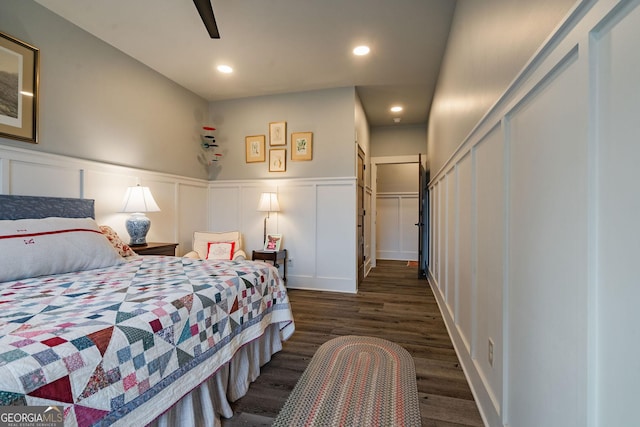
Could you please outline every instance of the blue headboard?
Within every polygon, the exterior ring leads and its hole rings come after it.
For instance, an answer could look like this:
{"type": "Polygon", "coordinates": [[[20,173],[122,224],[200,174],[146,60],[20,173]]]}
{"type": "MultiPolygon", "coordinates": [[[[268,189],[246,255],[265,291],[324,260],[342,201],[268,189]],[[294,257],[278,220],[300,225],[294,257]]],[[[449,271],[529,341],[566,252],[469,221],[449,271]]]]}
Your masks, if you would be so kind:
{"type": "Polygon", "coordinates": [[[32,218],[62,217],[73,218],[95,218],[94,199],[59,198],[55,197],[25,196],[13,195],[0,195],[0,220],[10,220],[32,218]]]}

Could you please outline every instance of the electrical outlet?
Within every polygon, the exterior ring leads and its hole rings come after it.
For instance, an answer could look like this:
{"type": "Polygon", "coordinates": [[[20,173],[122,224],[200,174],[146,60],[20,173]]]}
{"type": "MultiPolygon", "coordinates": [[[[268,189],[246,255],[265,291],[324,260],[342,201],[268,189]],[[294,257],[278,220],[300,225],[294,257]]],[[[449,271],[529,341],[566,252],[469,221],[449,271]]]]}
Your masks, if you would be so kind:
{"type": "Polygon", "coordinates": [[[488,361],[491,367],[492,366],[493,368],[494,352],[494,344],[490,337],[488,340],[488,361]]]}
{"type": "Polygon", "coordinates": [[[292,258],[288,258],[287,261],[289,267],[293,267],[293,260],[292,258]]]}

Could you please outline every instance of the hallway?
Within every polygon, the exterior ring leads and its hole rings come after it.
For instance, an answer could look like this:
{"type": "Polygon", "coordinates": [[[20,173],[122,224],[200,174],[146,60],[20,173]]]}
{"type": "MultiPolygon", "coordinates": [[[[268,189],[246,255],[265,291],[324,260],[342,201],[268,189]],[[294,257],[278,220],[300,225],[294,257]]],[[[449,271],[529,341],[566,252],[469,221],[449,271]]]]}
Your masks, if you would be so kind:
{"type": "Polygon", "coordinates": [[[426,281],[417,279],[417,269],[401,261],[380,261],[361,284],[358,295],[300,290],[290,290],[289,294],[296,322],[296,333],[262,370],[261,376],[251,386],[247,395],[232,405],[237,416],[224,422],[224,426],[256,425],[256,420],[262,420],[266,426],[275,417],[318,347],[331,338],[344,335],[374,336],[396,342],[409,351],[415,362],[423,427],[483,426],[481,418],[443,322],[434,297],[426,281]]]}

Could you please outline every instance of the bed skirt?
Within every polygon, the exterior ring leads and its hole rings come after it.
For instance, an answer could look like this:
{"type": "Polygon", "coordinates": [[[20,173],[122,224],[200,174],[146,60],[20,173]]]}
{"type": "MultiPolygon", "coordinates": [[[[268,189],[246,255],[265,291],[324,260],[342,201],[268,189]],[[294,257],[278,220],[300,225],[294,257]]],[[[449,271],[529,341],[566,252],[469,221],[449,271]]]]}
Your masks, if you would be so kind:
{"type": "Polygon", "coordinates": [[[261,337],[243,346],[228,363],[224,364],[215,374],[198,387],[178,401],[174,406],[149,425],[153,427],[194,426],[221,426],[220,417],[230,418],[234,415],[230,403],[240,398],[246,394],[250,383],[259,377],[261,367],[271,360],[271,356],[281,350],[283,340],[278,324],[271,324],[261,337]]]}

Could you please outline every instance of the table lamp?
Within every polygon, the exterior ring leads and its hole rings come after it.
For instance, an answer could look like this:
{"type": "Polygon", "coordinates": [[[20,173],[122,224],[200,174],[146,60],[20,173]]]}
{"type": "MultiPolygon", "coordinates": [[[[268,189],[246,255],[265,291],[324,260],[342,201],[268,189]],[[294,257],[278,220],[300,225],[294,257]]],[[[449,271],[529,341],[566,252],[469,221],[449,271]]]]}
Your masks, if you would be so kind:
{"type": "Polygon", "coordinates": [[[261,194],[257,210],[263,212],[268,212],[264,219],[263,236],[263,244],[266,240],[266,224],[268,219],[271,212],[276,212],[280,211],[279,202],[278,203],[277,193],[271,192],[265,192],[261,194]]]}
{"type": "Polygon", "coordinates": [[[139,246],[146,245],[146,235],[150,228],[151,220],[143,213],[150,212],[156,212],[160,210],[151,193],[148,187],[143,187],[139,185],[132,187],[128,187],[124,197],[121,212],[132,213],[125,223],[127,231],[130,237],[130,246],[139,246]]]}

